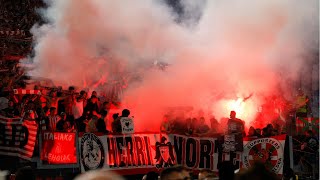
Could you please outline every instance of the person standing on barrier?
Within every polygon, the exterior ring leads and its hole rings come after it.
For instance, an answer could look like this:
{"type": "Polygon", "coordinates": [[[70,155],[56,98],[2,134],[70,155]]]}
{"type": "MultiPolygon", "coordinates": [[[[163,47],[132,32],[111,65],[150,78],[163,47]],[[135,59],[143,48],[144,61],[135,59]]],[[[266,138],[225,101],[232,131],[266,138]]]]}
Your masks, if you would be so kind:
{"type": "MultiPolygon", "coordinates": [[[[227,123],[227,129],[223,137],[222,152],[221,157],[223,157],[220,162],[218,166],[220,167],[219,172],[231,171],[232,172],[239,168],[240,163],[237,163],[236,153],[242,152],[243,150],[243,137],[245,136],[244,123],[243,121],[237,118],[236,117],[236,112],[231,110],[230,114],[230,118],[227,123]],[[223,163],[225,165],[229,165],[227,169],[228,170],[224,169],[223,163]]],[[[228,177],[228,173],[226,173],[228,177]]],[[[226,179],[228,178],[223,178],[226,179]]]]}
{"type": "Polygon", "coordinates": [[[231,111],[230,114],[230,119],[228,120],[227,127],[227,134],[239,134],[239,133],[243,135],[244,137],[245,135],[245,128],[244,121],[243,121],[240,119],[236,118],[236,113],[235,111],[231,111]]]}

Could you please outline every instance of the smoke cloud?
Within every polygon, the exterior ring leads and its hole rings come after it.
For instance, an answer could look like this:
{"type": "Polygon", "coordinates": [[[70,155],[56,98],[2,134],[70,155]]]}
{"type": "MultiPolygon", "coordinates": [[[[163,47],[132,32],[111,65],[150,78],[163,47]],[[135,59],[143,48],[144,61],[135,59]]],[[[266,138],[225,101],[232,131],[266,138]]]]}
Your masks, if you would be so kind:
{"type": "Polygon", "coordinates": [[[140,131],[158,129],[161,119],[167,107],[188,106],[194,106],[195,112],[192,116],[196,116],[199,110],[205,112],[204,116],[228,117],[230,110],[237,110],[238,116],[249,124],[265,97],[270,95],[284,93],[288,98],[293,93],[291,83],[296,81],[299,77],[302,67],[308,62],[307,55],[312,53],[318,46],[318,6],[318,0],[301,1],[297,0],[275,0],[243,1],[238,0],[224,1],[187,0],[179,2],[182,11],[177,13],[174,8],[162,1],[141,0],[133,2],[129,0],[114,1],[86,0],[57,0],[48,2],[48,8],[41,11],[48,23],[40,26],[36,24],[31,31],[35,37],[35,56],[33,60],[36,68],[28,73],[32,76],[51,78],[56,84],[65,86],[74,85],[80,88],[97,89],[119,78],[119,74],[129,79],[128,87],[123,94],[122,99],[124,108],[129,108],[135,117],[135,124],[140,131]],[[163,71],[151,67],[156,60],[168,63],[168,67],[163,71]],[[142,80],[133,81],[135,76],[141,76],[142,80]],[[245,102],[241,101],[253,93],[251,98],[245,102]]]}

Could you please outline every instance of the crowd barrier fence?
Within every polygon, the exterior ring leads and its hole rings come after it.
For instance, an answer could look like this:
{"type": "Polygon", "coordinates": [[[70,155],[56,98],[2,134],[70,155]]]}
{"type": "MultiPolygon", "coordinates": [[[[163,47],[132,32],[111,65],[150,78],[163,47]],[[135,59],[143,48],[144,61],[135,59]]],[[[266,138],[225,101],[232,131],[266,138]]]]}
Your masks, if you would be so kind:
{"type": "MultiPolygon", "coordinates": [[[[101,168],[114,171],[123,175],[144,174],[150,171],[160,172],[163,168],[171,166],[175,164],[180,164],[196,172],[202,169],[209,169],[217,172],[219,163],[223,161],[231,161],[238,168],[249,168],[252,164],[254,160],[262,161],[268,165],[272,171],[280,175],[288,168],[294,168],[293,156],[300,149],[294,149],[292,136],[282,135],[265,138],[244,138],[242,143],[243,145],[243,152],[233,152],[232,147],[239,143],[232,139],[227,141],[219,134],[213,134],[209,136],[202,137],[173,134],[154,133],[150,132],[125,135],[117,134],[87,133],[43,132],[39,132],[35,121],[24,120],[17,118],[5,119],[0,117],[0,155],[16,157],[35,163],[36,168],[40,170],[75,169],[84,172],[89,170],[101,168]],[[39,149],[39,155],[33,152],[35,148],[39,149]],[[223,152],[228,148],[231,152],[223,152]]],[[[305,125],[310,127],[310,123],[305,125]]],[[[312,175],[315,176],[314,170],[312,175]]]]}

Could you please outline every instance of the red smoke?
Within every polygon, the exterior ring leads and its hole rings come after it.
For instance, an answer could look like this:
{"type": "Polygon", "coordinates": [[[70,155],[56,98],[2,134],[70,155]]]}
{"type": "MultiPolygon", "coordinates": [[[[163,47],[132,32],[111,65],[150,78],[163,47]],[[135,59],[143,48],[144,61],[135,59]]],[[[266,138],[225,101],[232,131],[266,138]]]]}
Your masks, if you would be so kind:
{"type": "Polygon", "coordinates": [[[237,1],[208,1],[200,6],[203,1],[183,1],[185,8],[189,10],[180,24],[175,23],[176,17],[172,14],[170,8],[160,2],[148,1],[133,1],[127,0],[117,1],[55,0],[43,14],[49,19],[49,23],[39,27],[34,27],[32,31],[35,36],[35,62],[37,69],[31,71],[29,75],[49,78],[59,85],[76,85],[79,89],[86,88],[108,92],[114,91],[108,84],[117,84],[123,76],[126,82],[120,83],[119,87],[128,86],[122,96],[123,108],[129,108],[135,117],[135,124],[138,131],[151,130],[158,130],[163,116],[169,107],[193,106],[194,111],[189,113],[191,117],[198,116],[198,112],[202,111],[208,123],[209,117],[214,116],[218,119],[229,116],[230,110],[236,110],[239,118],[243,119],[248,126],[254,120],[260,106],[265,103],[265,98],[273,94],[291,96],[291,90],[287,84],[286,80],[296,81],[303,58],[298,58],[308,50],[302,48],[302,42],[308,40],[312,41],[313,36],[303,36],[302,27],[308,27],[314,14],[313,8],[316,0],[307,3],[298,1],[280,1],[276,0],[243,2],[237,1]],[[192,17],[196,11],[202,11],[202,16],[197,23],[191,24],[192,28],[184,26],[183,21],[188,21],[188,17],[192,17]],[[151,67],[155,60],[163,61],[171,65],[164,71],[151,67]],[[253,94],[248,100],[244,99],[253,94]]]}

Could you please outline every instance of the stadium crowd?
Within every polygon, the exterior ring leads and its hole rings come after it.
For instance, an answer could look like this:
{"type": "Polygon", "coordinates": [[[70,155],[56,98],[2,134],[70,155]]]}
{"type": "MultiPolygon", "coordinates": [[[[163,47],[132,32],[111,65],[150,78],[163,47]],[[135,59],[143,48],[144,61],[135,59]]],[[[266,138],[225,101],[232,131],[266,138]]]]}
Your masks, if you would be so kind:
{"type": "MultiPolygon", "coordinates": [[[[120,103],[114,101],[115,98],[99,94],[94,91],[89,94],[88,90],[81,90],[77,93],[77,89],[71,86],[66,90],[55,87],[44,87],[36,84],[33,89],[39,91],[39,93],[29,94],[16,94],[13,89],[25,89],[27,85],[26,81],[28,78],[23,70],[19,66],[19,62],[11,59],[20,59],[11,57],[13,56],[18,57],[30,55],[32,48],[32,37],[30,30],[34,24],[43,22],[36,9],[45,6],[42,0],[18,0],[12,1],[4,0],[0,0],[0,109],[0,115],[7,118],[22,118],[30,120],[34,119],[38,123],[39,131],[43,130],[67,132],[91,132],[114,133],[121,133],[121,125],[119,121],[122,117],[130,117],[130,110],[124,108],[121,114],[115,113],[120,111],[120,103]]],[[[228,123],[229,117],[219,121],[213,116],[209,118],[208,124],[203,116],[183,118],[183,120],[173,117],[170,113],[165,115],[159,131],[169,133],[173,133],[198,136],[209,136],[213,134],[223,134],[228,123]]],[[[221,179],[237,179],[241,180],[262,178],[267,179],[277,179],[277,177],[266,169],[262,164],[257,164],[250,169],[235,175],[233,171],[230,171],[230,164],[227,163],[219,165],[219,175],[216,174],[209,170],[204,170],[197,174],[197,179],[211,179],[219,177],[221,179]]],[[[311,165],[318,162],[314,155],[318,153],[318,137],[311,131],[307,131],[306,135],[297,137],[293,147],[298,151],[294,157],[294,164],[304,171],[301,162],[305,161],[311,165]]],[[[261,125],[250,127],[244,135],[251,137],[268,137],[277,135],[287,133],[287,126],[283,122],[278,120],[261,127],[261,125]]],[[[188,169],[178,166],[165,169],[161,174],[151,172],[144,176],[143,179],[193,179],[188,169]]],[[[16,179],[37,179],[31,168],[22,168],[16,172],[16,179]]],[[[90,172],[95,175],[88,177],[86,172],[77,179],[93,179],[96,175],[105,179],[116,179],[114,175],[110,176],[106,176],[106,172],[90,172]]],[[[302,111],[296,115],[306,118],[306,112],[302,111]]],[[[293,178],[293,172],[288,172],[287,177],[293,178]]],[[[235,118],[231,115],[230,119],[235,118]]]]}
{"type": "MultiPolygon", "coordinates": [[[[121,111],[119,108],[120,103],[112,102],[112,98],[100,95],[94,91],[89,94],[84,90],[76,92],[74,87],[69,87],[68,91],[60,88],[42,88],[36,85],[35,88],[35,94],[15,94],[12,88],[21,88],[26,85],[20,79],[24,74],[13,75],[4,76],[1,86],[1,106],[0,115],[9,118],[15,118],[34,119],[38,124],[39,130],[69,132],[90,132],[113,133],[121,133],[121,126],[120,119],[123,117],[129,117],[131,112],[127,109],[123,109],[121,114],[113,113],[121,111]]],[[[159,131],[167,133],[172,133],[181,134],[189,136],[210,136],[214,134],[221,134],[225,133],[225,128],[220,127],[227,127],[231,118],[243,124],[242,120],[236,118],[235,112],[231,112],[230,118],[226,118],[219,121],[212,116],[209,121],[210,125],[206,124],[205,118],[201,116],[190,118],[183,120],[176,118],[169,113],[165,115],[159,131]]],[[[294,162],[298,169],[309,168],[313,164],[318,162],[314,156],[318,151],[318,140],[312,131],[308,131],[305,136],[300,136],[294,146],[299,152],[295,153],[294,162]],[[306,164],[310,164],[310,166],[301,166],[306,164]]],[[[269,123],[262,129],[251,127],[248,129],[247,133],[243,132],[243,135],[250,137],[268,137],[286,133],[284,127],[276,123],[269,123]]],[[[183,175],[183,171],[182,167],[175,167],[163,172],[165,174],[168,170],[168,174],[178,176],[183,175]]],[[[215,177],[218,175],[208,170],[200,172],[199,176],[206,174],[211,177],[215,177]]],[[[162,179],[170,175],[157,175],[162,179]]],[[[145,178],[148,176],[155,176],[149,173],[145,178]]],[[[202,177],[198,179],[207,179],[202,177]]]]}
{"type": "MultiPolygon", "coordinates": [[[[4,76],[1,86],[1,99],[0,114],[5,117],[12,118],[17,117],[21,117],[25,119],[35,119],[41,130],[72,132],[70,131],[85,132],[121,133],[121,127],[120,130],[118,120],[122,117],[128,117],[130,113],[129,109],[124,109],[121,115],[114,113],[116,108],[118,113],[120,103],[113,102],[111,97],[99,96],[97,92],[93,91],[90,95],[84,89],[77,93],[74,87],[69,87],[68,91],[57,88],[42,88],[36,85],[34,88],[36,94],[14,94],[14,89],[22,87],[14,82],[18,82],[21,75],[15,76],[4,76]]],[[[204,117],[202,116],[183,119],[167,114],[164,118],[160,128],[160,132],[174,133],[190,135],[206,135],[214,133],[224,133],[227,125],[228,118],[224,118],[219,121],[213,116],[210,119],[210,126],[207,125],[204,117]]],[[[246,136],[269,137],[285,133],[285,125],[277,123],[283,121],[279,120],[271,124],[267,124],[263,129],[250,127],[246,136]]]]}
{"type": "MultiPolygon", "coordinates": [[[[164,169],[161,173],[150,172],[143,176],[141,180],[190,180],[194,179],[203,180],[213,180],[217,179],[224,180],[249,180],[258,178],[262,180],[281,180],[278,176],[267,169],[263,163],[256,162],[252,167],[246,170],[243,170],[237,173],[230,171],[232,166],[230,163],[225,163],[221,164],[221,168],[219,170],[218,175],[212,171],[208,170],[201,170],[198,174],[194,174],[191,170],[187,169],[182,166],[175,166],[164,169]]],[[[98,170],[93,170],[79,175],[75,174],[71,177],[71,176],[67,179],[84,180],[114,180],[135,179],[141,179],[136,176],[127,177],[123,177],[110,171],[98,170]]],[[[13,177],[14,179],[19,180],[21,179],[36,180],[37,178],[35,171],[29,166],[27,166],[19,169],[13,177]]],[[[293,173],[289,173],[283,178],[284,180],[295,179],[295,175],[293,173]]]]}
{"type": "Polygon", "coordinates": [[[32,36],[30,31],[33,25],[37,23],[42,24],[43,20],[39,14],[37,8],[45,7],[45,3],[41,0],[20,0],[14,1],[0,0],[0,53],[0,59],[11,59],[11,56],[24,56],[30,53],[32,45],[32,36]]]}
{"type": "MultiPolygon", "coordinates": [[[[28,85],[25,80],[28,79],[20,68],[17,61],[3,61],[2,67],[8,71],[0,71],[1,82],[0,85],[0,115],[7,118],[22,118],[30,120],[33,119],[38,123],[39,130],[69,132],[88,132],[115,133],[121,133],[121,125],[120,121],[121,117],[130,117],[130,110],[124,108],[121,114],[118,113],[121,112],[120,103],[113,101],[114,97],[109,97],[105,95],[100,95],[93,90],[89,95],[87,90],[81,90],[78,93],[75,88],[71,86],[66,90],[55,87],[45,87],[35,84],[33,94],[23,94],[15,93],[13,89],[24,89],[28,85]]],[[[210,136],[214,134],[222,134],[226,132],[225,129],[230,119],[234,119],[242,124],[242,120],[237,119],[235,114],[230,113],[230,118],[224,118],[219,121],[213,116],[209,117],[209,125],[201,114],[195,117],[180,118],[174,115],[169,111],[164,117],[161,125],[158,131],[169,133],[183,134],[189,136],[210,136]]],[[[316,162],[318,162],[314,155],[318,153],[318,139],[312,131],[308,131],[305,136],[295,136],[294,147],[296,151],[294,155],[294,163],[296,171],[309,171],[316,162]]],[[[280,124],[281,120],[272,121],[263,128],[250,127],[243,135],[250,137],[268,137],[286,133],[286,124],[280,124]]]]}

